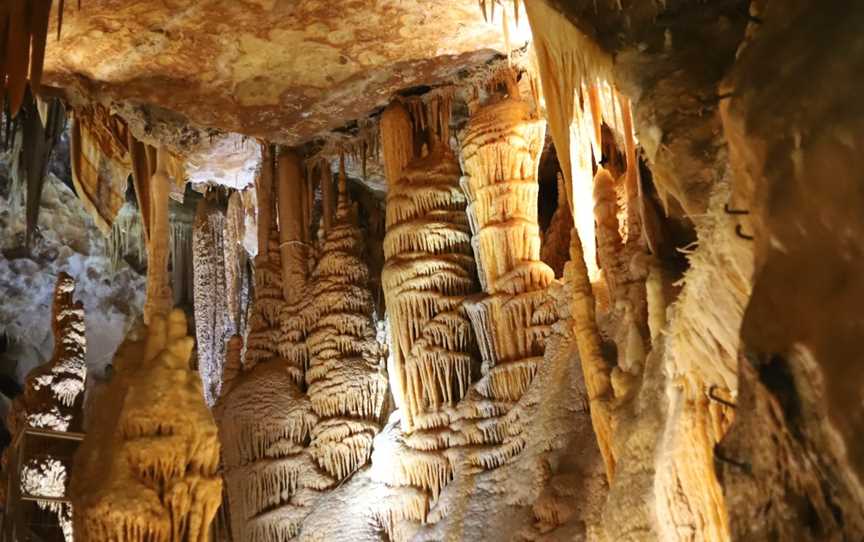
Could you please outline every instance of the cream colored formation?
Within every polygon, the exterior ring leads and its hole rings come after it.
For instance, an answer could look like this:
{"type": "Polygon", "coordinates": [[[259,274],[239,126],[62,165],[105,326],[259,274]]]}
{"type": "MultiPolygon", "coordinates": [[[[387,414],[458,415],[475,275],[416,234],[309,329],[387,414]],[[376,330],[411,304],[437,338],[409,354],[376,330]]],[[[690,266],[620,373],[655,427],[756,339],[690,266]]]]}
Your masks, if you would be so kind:
{"type": "MultiPolygon", "coordinates": [[[[363,243],[342,171],[335,216],[322,216],[323,229],[318,244],[308,243],[301,195],[306,189],[300,156],[284,150],[275,161],[267,152],[258,189],[260,234],[270,241],[255,259],[256,300],[253,304],[245,363],[241,362],[240,337],[229,342],[223,392],[216,409],[224,449],[225,477],[234,538],[253,541],[289,540],[299,533],[304,519],[324,490],[329,490],[368,462],[386,392],[382,347],[376,342],[368,270],[362,259],[363,243]],[[274,163],[278,164],[275,202],[272,184],[274,163]],[[310,272],[309,257],[316,257],[310,272]]],[[[333,182],[329,175],[322,175],[322,183],[333,182]]]]}
{"type": "Polygon", "coordinates": [[[94,401],[90,430],[76,457],[70,490],[75,508],[74,524],[76,539],[86,541],[109,540],[138,541],[209,541],[209,526],[221,502],[222,480],[218,473],[220,445],[213,417],[204,403],[200,377],[188,365],[195,340],[187,335],[187,323],[183,312],[176,309],[165,316],[157,314],[152,317],[149,326],[135,329],[117,351],[114,361],[114,375],[107,389],[94,401]]]}

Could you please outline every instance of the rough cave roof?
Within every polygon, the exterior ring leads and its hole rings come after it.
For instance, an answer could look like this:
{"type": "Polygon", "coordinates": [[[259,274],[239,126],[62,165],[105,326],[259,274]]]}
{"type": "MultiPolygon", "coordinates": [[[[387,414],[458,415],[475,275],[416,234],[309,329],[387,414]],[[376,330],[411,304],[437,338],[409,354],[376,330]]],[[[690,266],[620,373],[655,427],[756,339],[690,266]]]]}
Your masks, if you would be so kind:
{"type": "Polygon", "coordinates": [[[146,103],[180,113],[201,127],[213,127],[293,146],[359,117],[385,104],[393,93],[412,86],[439,84],[453,79],[461,70],[487,61],[505,49],[499,25],[485,22],[476,0],[453,0],[443,4],[435,0],[298,0],[204,0],[193,2],[170,0],[131,2],[124,0],[87,0],[81,7],[66,6],[60,42],[56,42],[56,15],[52,16],[44,80],[47,85],[72,88],[104,102],[146,103]]]}

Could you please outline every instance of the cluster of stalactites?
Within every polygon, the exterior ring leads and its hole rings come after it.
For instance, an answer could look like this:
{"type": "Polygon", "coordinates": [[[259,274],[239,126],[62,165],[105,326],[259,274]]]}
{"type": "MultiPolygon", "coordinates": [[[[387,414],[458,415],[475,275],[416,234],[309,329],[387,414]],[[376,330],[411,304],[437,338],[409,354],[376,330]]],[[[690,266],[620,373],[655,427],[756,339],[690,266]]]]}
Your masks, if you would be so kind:
{"type": "Polygon", "coordinates": [[[186,335],[187,323],[182,311],[176,308],[166,318],[155,314],[148,328],[135,330],[120,347],[114,361],[115,373],[109,386],[94,405],[96,419],[77,454],[71,490],[75,511],[75,529],[85,541],[209,541],[209,527],[221,502],[222,480],[218,475],[220,447],[213,417],[204,402],[200,378],[188,365],[194,340],[186,335]]]}
{"type": "Polygon", "coordinates": [[[464,397],[472,381],[476,363],[473,353],[474,337],[462,304],[464,297],[476,291],[474,260],[471,255],[469,227],[465,213],[465,196],[458,187],[459,167],[452,153],[443,144],[435,144],[427,156],[412,161],[401,173],[398,179],[391,180],[387,198],[386,231],[384,242],[385,264],[382,274],[382,282],[391,324],[394,381],[399,389],[394,391],[402,409],[405,429],[426,428],[446,423],[445,408],[453,406],[464,397]]]}
{"type": "MultiPolygon", "coordinates": [[[[288,330],[283,329],[285,325],[286,302],[283,285],[285,274],[282,258],[283,250],[278,222],[276,191],[273,186],[275,162],[269,149],[265,154],[258,186],[258,204],[259,252],[254,261],[254,273],[255,297],[249,320],[249,329],[243,367],[247,371],[253,369],[257,364],[274,359],[287,361],[286,368],[298,386],[302,384],[307,360],[307,354],[303,339],[305,331],[301,325],[290,325],[288,330]]],[[[284,229],[288,223],[287,217],[283,215],[282,226],[284,229]]],[[[291,265],[306,265],[305,263],[292,260],[291,265]]],[[[299,312],[293,306],[290,315],[295,315],[299,312]]]]}
{"type": "Polygon", "coordinates": [[[306,314],[309,330],[307,342],[310,359],[306,379],[311,406],[322,421],[313,429],[310,449],[318,464],[337,480],[341,480],[366,463],[370,456],[372,439],[379,429],[378,421],[388,385],[382,367],[382,353],[376,338],[372,315],[374,303],[368,285],[368,268],[362,259],[363,245],[361,230],[354,224],[352,207],[345,188],[343,171],[340,175],[339,199],[333,223],[321,240],[320,257],[312,274],[313,301],[306,314]]]}

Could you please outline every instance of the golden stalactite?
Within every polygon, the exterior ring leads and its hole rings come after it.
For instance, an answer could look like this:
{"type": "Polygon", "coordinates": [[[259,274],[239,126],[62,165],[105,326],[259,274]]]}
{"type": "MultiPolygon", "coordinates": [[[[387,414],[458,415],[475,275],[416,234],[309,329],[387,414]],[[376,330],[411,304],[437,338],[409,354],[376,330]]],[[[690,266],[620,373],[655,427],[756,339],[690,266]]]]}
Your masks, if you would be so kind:
{"type": "MultiPolygon", "coordinates": [[[[0,110],[7,99],[10,114],[15,117],[23,104],[28,85],[35,95],[40,92],[48,34],[48,30],[53,0],[5,0],[0,6],[0,46],[0,110]]],[[[61,34],[64,8],[64,0],[60,0],[57,9],[57,40],[61,34]]],[[[79,0],[78,9],[82,8],[79,0]]]]}
{"type": "Polygon", "coordinates": [[[410,115],[404,105],[398,102],[393,102],[383,111],[379,122],[381,137],[381,145],[385,169],[385,176],[388,182],[396,182],[400,177],[402,171],[412,159],[414,152],[414,145],[413,128],[410,115]]]}
{"type": "Polygon", "coordinates": [[[584,262],[580,237],[574,231],[571,235],[570,255],[571,260],[565,269],[565,275],[569,273],[573,286],[573,297],[571,305],[571,313],[574,325],[574,331],[589,402],[591,418],[600,451],[604,461],[607,477],[611,481],[615,473],[616,455],[613,446],[612,402],[614,398],[611,383],[610,370],[602,355],[600,334],[597,325],[595,313],[595,301],[584,262]]]}
{"type": "Polygon", "coordinates": [[[322,228],[324,233],[328,232],[332,226],[332,222],[334,213],[334,205],[335,199],[333,191],[333,185],[332,174],[329,163],[322,161],[319,165],[320,181],[322,204],[322,228]]]}
{"type": "Polygon", "coordinates": [[[134,137],[131,131],[127,130],[127,146],[130,155],[132,179],[142,223],[145,243],[149,243],[151,225],[150,220],[152,209],[152,205],[150,189],[152,176],[154,171],[148,158],[148,146],[134,137]]]}
{"type": "Polygon", "coordinates": [[[265,142],[262,146],[262,162],[255,186],[257,197],[257,232],[258,248],[256,260],[256,264],[259,259],[266,260],[268,256],[268,241],[274,216],[274,207],[275,203],[273,186],[274,180],[275,159],[273,146],[265,142]]]}

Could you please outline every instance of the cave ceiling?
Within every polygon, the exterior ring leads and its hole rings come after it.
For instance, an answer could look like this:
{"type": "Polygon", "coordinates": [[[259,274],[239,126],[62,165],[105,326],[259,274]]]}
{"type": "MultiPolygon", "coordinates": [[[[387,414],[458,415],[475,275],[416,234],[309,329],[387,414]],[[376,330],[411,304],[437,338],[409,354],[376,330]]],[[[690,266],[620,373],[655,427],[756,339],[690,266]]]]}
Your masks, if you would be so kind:
{"type": "MultiPolygon", "coordinates": [[[[406,2],[399,0],[205,0],[193,2],[173,0],[130,2],[122,0],[88,0],[79,7],[69,2],[64,13],[60,41],[56,40],[57,16],[52,16],[45,62],[44,83],[118,109],[141,106],[177,113],[192,125],[247,135],[286,145],[297,145],[384,106],[394,93],[411,87],[451,82],[463,70],[482,64],[506,50],[499,23],[486,22],[475,0],[453,0],[444,5],[428,0],[406,2]]],[[[510,38],[518,44],[519,34],[510,38]]]]}

